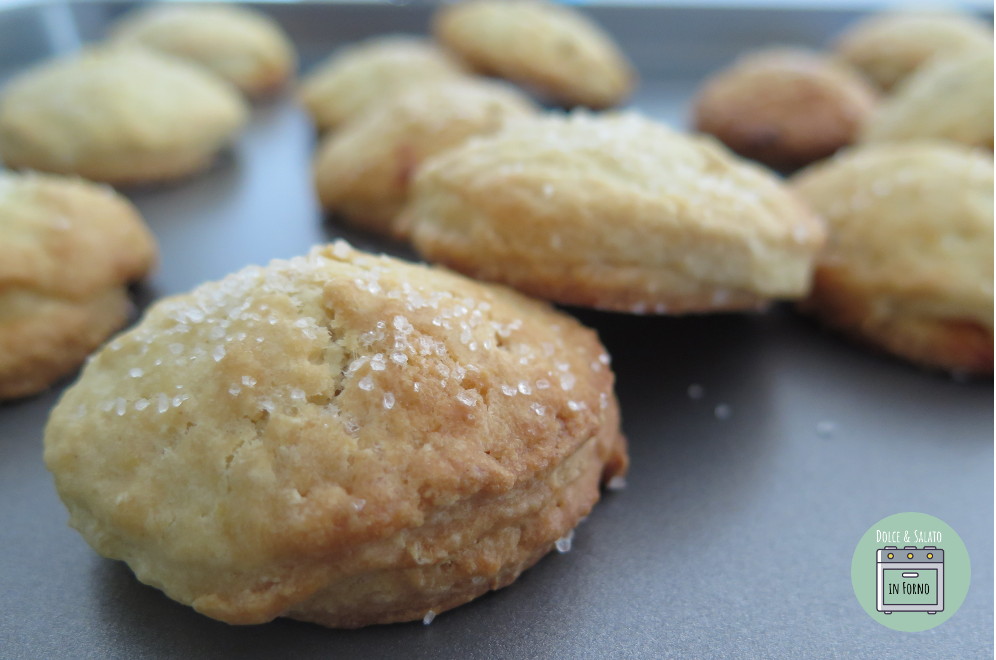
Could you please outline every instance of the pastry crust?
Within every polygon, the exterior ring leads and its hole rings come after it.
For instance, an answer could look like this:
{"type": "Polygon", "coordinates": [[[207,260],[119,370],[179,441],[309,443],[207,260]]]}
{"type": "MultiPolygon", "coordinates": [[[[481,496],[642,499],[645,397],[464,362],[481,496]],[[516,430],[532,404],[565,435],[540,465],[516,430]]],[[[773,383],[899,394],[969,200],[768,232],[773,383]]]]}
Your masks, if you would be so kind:
{"type": "Polygon", "coordinates": [[[876,104],[877,92],[858,73],[828,58],[806,50],[783,48],[755,52],[738,59],[732,66],[713,75],[704,83],[695,100],[693,113],[697,130],[713,135],[738,154],[778,169],[793,169],[826,157],[854,141],[859,128],[876,104]]]}
{"type": "Polygon", "coordinates": [[[448,272],[357,252],[340,242],[295,259],[251,268],[154,305],[137,328],[117,338],[95,357],[53,411],[45,433],[45,460],[75,526],[100,554],[126,561],[138,578],[211,617],[238,624],[261,623],[282,615],[342,628],[415,619],[453,607],[510,582],[570,532],[598,499],[600,481],[624,472],[627,461],[607,355],[594,334],[569,317],[505,289],[475,282],[448,272]]]}
{"type": "Polygon", "coordinates": [[[42,64],[10,81],[0,98],[0,155],[9,167],[78,175],[92,180],[118,184],[153,182],[184,177],[209,166],[221,148],[228,144],[247,119],[248,107],[233,87],[198,66],[173,57],[143,49],[124,47],[106,47],[42,64]]]}
{"type": "Polygon", "coordinates": [[[434,35],[448,48],[455,52],[473,68],[485,74],[497,75],[526,86],[555,101],[569,106],[580,105],[598,109],[619,105],[630,93],[636,80],[633,68],[609,35],[578,11],[567,6],[535,0],[468,0],[440,8],[434,20],[434,35]]]}
{"type": "Polygon", "coordinates": [[[323,207],[339,214],[347,221],[360,227],[404,239],[404,232],[395,220],[407,200],[410,182],[417,168],[426,158],[458,145],[474,135],[488,134],[498,130],[507,118],[532,115],[537,109],[526,97],[512,87],[496,82],[461,77],[427,82],[404,91],[371,112],[325,138],[318,151],[314,165],[315,185],[323,207]]]}
{"type": "Polygon", "coordinates": [[[320,64],[302,80],[299,90],[298,97],[320,130],[332,129],[352,119],[366,114],[406,87],[444,78],[451,78],[463,75],[464,69],[454,58],[426,39],[405,35],[391,35],[372,38],[339,50],[320,64]]]}
{"type": "Polygon", "coordinates": [[[578,113],[510,121],[500,133],[471,140],[426,162],[417,173],[411,202],[403,214],[415,246],[426,257],[481,279],[500,281],[536,296],[561,303],[637,313],[677,313],[758,308],[773,298],[798,298],[808,291],[813,259],[824,238],[821,224],[769,172],[735,157],[709,138],[680,134],[638,115],[597,116],[578,113]]]}
{"type": "Polygon", "coordinates": [[[992,374],[993,362],[993,166],[990,156],[953,144],[925,142],[858,146],[798,174],[791,185],[828,222],[829,241],[818,265],[812,294],[803,307],[831,325],[918,364],[960,372],[992,374]]]}
{"type": "Polygon", "coordinates": [[[0,173],[0,399],[21,397],[37,393],[77,368],[84,358],[125,322],[131,307],[125,285],[144,276],[153,266],[156,256],[155,241],[132,205],[112,191],[83,181],[47,175],[0,173]]]}
{"type": "Polygon", "coordinates": [[[870,118],[861,133],[861,142],[881,142],[932,139],[948,140],[971,146],[992,150],[994,137],[993,97],[994,59],[991,44],[989,48],[969,51],[950,57],[940,57],[925,65],[903,81],[894,92],[870,118]]]}
{"type": "Polygon", "coordinates": [[[258,97],[272,93],[284,86],[294,74],[296,58],[292,44],[279,25],[266,14],[246,7],[229,5],[195,6],[158,5],[130,13],[114,27],[113,38],[118,43],[155,49],[193,62],[205,67],[233,84],[249,96],[258,97]]]}
{"type": "Polygon", "coordinates": [[[834,50],[841,59],[858,69],[883,90],[889,90],[925,63],[936,56],[952,55],[964,50],[993,49],[992,26],[972,16],[948,11],[897,11],[876,14],[849,27],[837,40],[834,50]]]}

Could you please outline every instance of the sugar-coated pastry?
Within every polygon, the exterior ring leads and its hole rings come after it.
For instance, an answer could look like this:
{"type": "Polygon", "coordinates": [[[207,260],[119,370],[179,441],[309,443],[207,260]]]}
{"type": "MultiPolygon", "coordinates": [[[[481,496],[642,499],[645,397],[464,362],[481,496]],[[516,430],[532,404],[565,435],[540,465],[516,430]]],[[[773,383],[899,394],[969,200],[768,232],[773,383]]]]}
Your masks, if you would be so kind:
{"type": "Polygon", "coordinates": [[[903,81],[868,120],[861,133],[861,142],[906,141],[924,139],[941,139],[992,150],[994,137],[993,99],[994,95],[994,57],[991,45],[987,48],[968,51],[949,57],[938,57],[922,67],[903,81]]]}
{"type": "Polygon", "coordinates": [[[298,96],[320,130],[334,128],[353,118],[363,116],[404,88],[443,78],[450,78],[463,75],[465,70],[453,57],[425,38],[405,35],[390,35],[372,38],[348,46],[334,53],[303,79],[298,96]]]}
{"type": "Polygon", "coordinates": [[[456,77],[430,81],[408,89],[325,138],[318,151],[314,166],[315,185],[323,207],[339,214],[352,224],[381,233],[403,238],[404,232],[395,219],[407,199],[410,181],[417,167],[424,159],[461,143],[471,136],[491,133],[498,129],[507,118],[525,116],[535,112],[536,108],[520,91],[502,83],[468,77],[456,77]]]}
{"type": "Polygon", "coordinates": [[[134,206],[108,188],[80,180],[47,175],[0,172],[0,400],[35,394],[76,369],[90,353],[125,322],[130,308],[126,285],[145,276],[156,260],[156,244],[134,206]]]}
{"type": "Polygon", "coordinates": [[[113,37],[117,42],[151,48],[196,62],[224,78],[250,96],[256,97],[277,91],[295,74],[296,58],[293,46],[280,26],[264,13],[244,6],[228,5],[157,5],[130,13],[114,27],[113,37]]]}
{"type": "Polygon", "coordinates": [[[636,77],[633,68],[609,35],[580,12],[567,6],[539,0],[469,0],[441,7],[434,19],[434,33],[438,39],[475,69],[487,74],[497,75],[526,86],[552,100],[569,106],[580,105],[598,109],[619,105],[631,92],[636,77]]]}
{"type": "Polygon", "coordinates": [[[561,303],[640,313],[676,313],[757,308],[773,298],[795,298],[807,293],[814,257],[824,238],[821,224],[768,171],[737,158],[708,137],[684,135],[636,114],[598,116],[576,113],[510,121],[495,135],[473,139],[425,162],[416,175],[411,200],[403,215],[411,230],[413,244],[426,257],[478,278],[503,282],[533,295],[561,303]]]}
{"type": "Polygon", "coordinates": [[[248,110],[244,101],[232,86],[196,65],[171,56],[137,48],[115,47],[96,49],[41,64],[10,81],[0,97],[0,156],[7,166],[83,176],[88,179],[118,184],[153,182],[182,177],[206,168],[246,121],[248,110]]]}
{"type": "Polygon", "coordinates": [[[828,324],[915,363],[963,373],[992,374],[993,364],[993,162],[991,156],[956,144],[923,142],[858,146],[803,171],[793,179],[792,186],[828,222],[828,243],[817,267],[813,292],[803,306],[828,324]]]}
{"type": "Polygon", "coordinates": [[[927,61],[938,55],[950,55],[966,49],[993,49],[992,25],[970,15],[947,11],[896,11],[873,15],[849,27],[837,40],[834,49],[840,58],[858,69],[882,89],[889,90],[927,61]]]}
{"type": "Polygon", "coordinates": [[[732,65],[707,79],[698,93],[694,105],[694,122],[698,130],[714,135],[735,152],[778,169],[796,168],[826,157],[854,141],[858,130],[876,104],[877,92],[859,73],[826,57],[807,50],[785,48],[759,51],[743,56],[732,65]]]}
{"type": "Polygon", "coordinates": [[[127,562],[139,579],[211,617],[235,624],[261,623],[283,615],[339,628],[424,618],[508,584],[567,536],[598,500],[600,483],[624,472],[627,461],[608,358],[595,334],[567,316],[501,287],[479,283],[448,272],[357,252],[340,241],[299,258],[251,268],[154,305],[137,328],[116,338],[92,360],[52,413],[45,432],[45,460],[75,527],[100,554],[127,562]]]}

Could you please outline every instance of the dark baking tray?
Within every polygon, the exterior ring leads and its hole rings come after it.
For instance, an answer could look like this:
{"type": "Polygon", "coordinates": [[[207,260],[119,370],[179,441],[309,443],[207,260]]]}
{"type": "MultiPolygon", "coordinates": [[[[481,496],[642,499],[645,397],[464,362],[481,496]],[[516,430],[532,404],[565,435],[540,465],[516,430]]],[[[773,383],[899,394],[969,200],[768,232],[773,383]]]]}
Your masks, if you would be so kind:
{"type": "MultiPolygon", "coordinates": [[[[71,528],[40,459],[43,422],[65,383],[40,396],[0,407],[0,658],[317,657],[517,658],[656,657],[993,657],[993,392],[991,383],[961,383],[867,352],[826,332],[782,306],[766,314],[653,319],[578,311],[583,321],[597,328],[613,356],[633,464],[627,489],[608,494],[578,531],[570,554],[548,556],[510,587],[438,617],[429,627],[416,623],[341,632],[284,620],[261,626],[233,627],[207,619],[138,583],[124,565],[98,558],[71,528]],[[851,588],[850,563],[858,538],[878,519],[903,511],[920,511],[942,518],[962,536],[972,559],[972,585],[960,612],[936,629],[917,634],[894,632],[875,623],[859,607],[851,588]],[[704,386],[701,400],[687,395],[690,384],[704,386]],[[725,403],[733,414],[721,420],[714,410],[725,403]]],[[[163,260],[157,275],[138,292],[142,304],[256,262],[303,253],[312,244],[343,234],[359,246],[407,256],[406,250],[324,221],[311,194],[309,164],[315,138],[303,113],[288,96],[259,106],[234,151],[205,175],[167,187],[129,191],[161,241],[163,260]]],[[[701,76],[749,48],[773,42],[820,45],[856,15],[852,12],[602,6],[585,8],[617,36],[644,76],[633,105],[672,123],[683,124],[687,97],[701,76]]],[[[43,4],[0,11],[0,80],[38,60],[100,38],[109,22],[134,5],[121,3],[43,4]]],[[[297,41],[304,69],[343,42],[390,31],[424,32],[430,6],[264,4],[297,41]]]]}

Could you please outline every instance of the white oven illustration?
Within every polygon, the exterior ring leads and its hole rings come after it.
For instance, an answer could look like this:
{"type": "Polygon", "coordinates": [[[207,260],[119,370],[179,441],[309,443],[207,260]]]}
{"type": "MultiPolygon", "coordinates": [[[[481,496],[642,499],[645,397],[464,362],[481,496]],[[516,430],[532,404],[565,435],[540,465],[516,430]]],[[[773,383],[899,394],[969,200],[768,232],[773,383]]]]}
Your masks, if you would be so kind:
{"type": "Polygon", "coordinates": [[[915,546],[907,546],[901,549],[893,546],[886,546],[877,550],[877,610],[886,614],[897,612],[925,612],[932,615],[944,610],[944,551],[933,546],[925,546],[919,549],[915,546]]]}

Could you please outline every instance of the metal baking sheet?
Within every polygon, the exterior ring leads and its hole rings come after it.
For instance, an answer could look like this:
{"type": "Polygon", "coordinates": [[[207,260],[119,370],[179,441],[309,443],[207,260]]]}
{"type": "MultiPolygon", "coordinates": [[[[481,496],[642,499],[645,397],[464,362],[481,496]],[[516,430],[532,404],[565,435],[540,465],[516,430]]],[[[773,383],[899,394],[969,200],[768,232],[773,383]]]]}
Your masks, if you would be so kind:
{"type": "MultiPolygon", "coordinates": [[[[608,494],[578,531],[572,552],[548,556],[510,587],[440,616],[429,627],[417,623],[338,631],[286,620],[249,628],[214,622],[138,583],[124,565],[97,557],[70,527],[41,461],[42,424],[65,383],[40,396],[0,407],[0,658],[332,657],[496,658],[827,657],[993,657],[993,391],[991,383],[962,383],[875,355],[824,331],[784,306],[766,314],[654,319],[577,311],[583,322],[597,328],[613,356],[633,464],[626,490],[608,494]],[[888,514],[915,510],[940,517],[961,534],[972,560],[971,587],[962,608],[949,621],[926,633],[899,633],[881,626],[863,613],[851,589],[851,556],[863,531],[888,514]],[[701,386],[701,399],[687,395],[692,384],[701,386]]],[[[286,96],[255,108],[251,125],[230,154],[203,176],[165,187],[129,191],[160,240],[163,258],[159,272],[138,293],[142,304],[256,262],[303,253],[311,244],[344,234],[358,246],[407,256],[404,248],[324,221],[311,192],[309,165],[315,137],[302,111],[286,96]]],[[[632,105],[671,123],[683,125],[687,98],[702,75],[750,48],[774,42],[819,46],[857,14],[841,11],[594,6],[586,8],[620,39],[644,78],[632,105]]],[[[102,37],[108,24],[133,4],[54,2],[15,7],[0,12],[0,80],[36,61],[102,37]]],[[[430,6],[262,4],[290,32],[301,52],[303,70],[342,43],[382,32],[424,32],[430,6]]]]}

